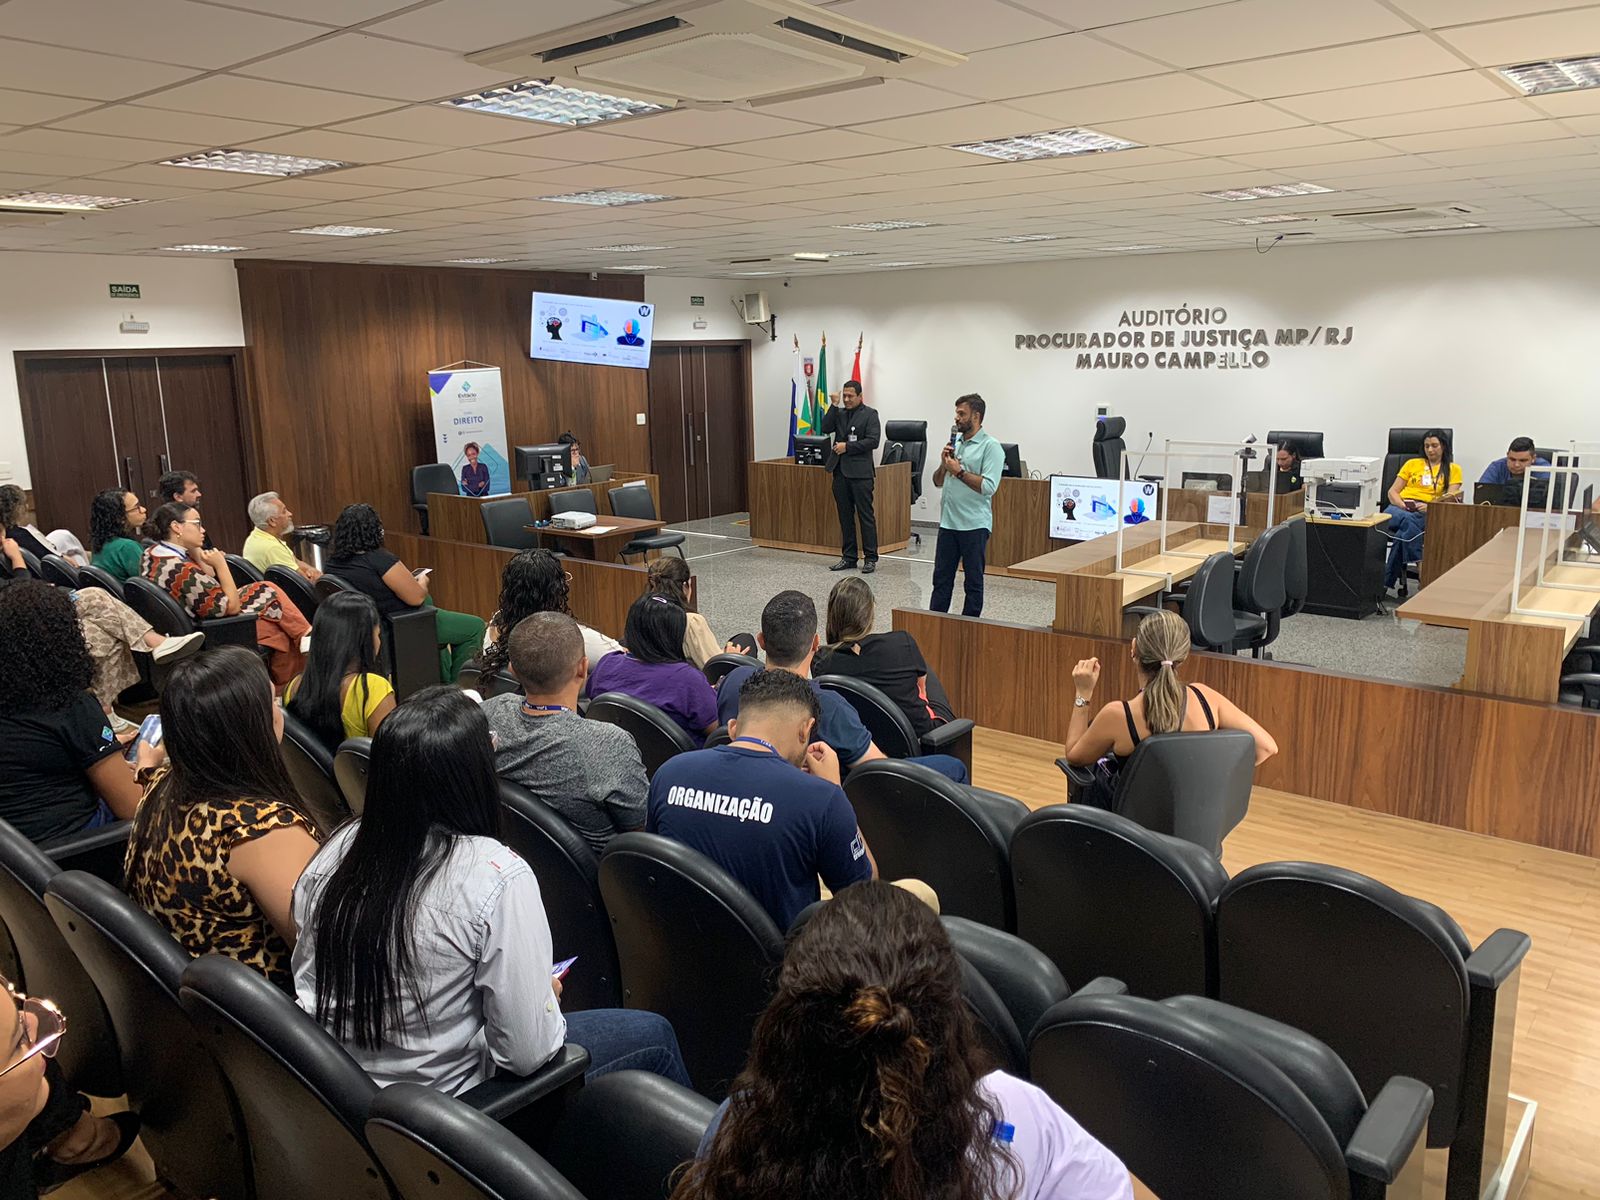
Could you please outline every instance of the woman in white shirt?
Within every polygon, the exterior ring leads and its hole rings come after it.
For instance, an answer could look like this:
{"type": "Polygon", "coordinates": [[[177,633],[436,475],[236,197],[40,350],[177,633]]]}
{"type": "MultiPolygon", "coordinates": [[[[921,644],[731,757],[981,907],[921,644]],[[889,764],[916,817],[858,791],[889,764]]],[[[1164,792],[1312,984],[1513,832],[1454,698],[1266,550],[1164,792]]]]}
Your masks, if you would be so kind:
{"type": "Polygon", "coordinates": [[[442,685],[419,692],[385,719],[374,736],[365,812],[334,835],[306,868],[294,890],[293,915],[299,934],[292,961],[297,999],[382,1086],[405,1080],[457,1095],[496,1073],[530,1075],[570,1040],[590,1052],[589,1077],[624,1068],[648,1070],[688,1086],[675,1035],[664,1017],[636,1010],[589,1010],[564,1017],[559,1006],[560,981],[552,978],[552,937],[533,870],[499,838],[501,812],[488,726],[479,706],[458,689],[442,685]]]}
{"type": "Polygon", "coordinates": [[[874,880],[844,888],[812,917],[788,945],[774,997],[757,1023],[749,1061],[707,1132],[698,1157],[672,1193],[673,1200],[765,1200],[769,1197],[888,1200],[1132,1200],[1131,1180],[1121,1162],[1036,1086],[989,1068],[962,998],[960,963],[936,914],[905,890],[874,880]]]}

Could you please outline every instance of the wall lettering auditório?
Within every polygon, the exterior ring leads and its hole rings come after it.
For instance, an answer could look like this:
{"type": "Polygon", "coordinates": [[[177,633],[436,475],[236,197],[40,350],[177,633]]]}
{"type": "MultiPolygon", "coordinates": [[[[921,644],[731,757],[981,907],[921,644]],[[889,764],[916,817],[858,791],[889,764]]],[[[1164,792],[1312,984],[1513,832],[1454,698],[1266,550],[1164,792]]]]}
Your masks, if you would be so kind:
{"type": "Polygon", "coordinates": [[[1353,342],[1353,326],[1277,327],[1270,337],[1266,327],[1230,324],[1228,311],[1221,306],[1193,307],[1187,305],[1164,309],[1123,310],[1113,330],[1015,334],[1015,350],[1076,350],[1073,365],[1076,370],[1220,370],[1265,369],[1272,364],[1272,354],[1265,348],[1342,347],[1353,342]]]}

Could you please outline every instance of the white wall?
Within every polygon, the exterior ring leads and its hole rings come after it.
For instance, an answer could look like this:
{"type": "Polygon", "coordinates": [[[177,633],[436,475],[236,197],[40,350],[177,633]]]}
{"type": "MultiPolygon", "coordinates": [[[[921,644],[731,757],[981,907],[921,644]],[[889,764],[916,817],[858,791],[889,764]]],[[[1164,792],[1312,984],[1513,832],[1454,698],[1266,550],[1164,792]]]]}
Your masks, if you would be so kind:
{"type": "Polygon", "coordinates": [[[712,279],[645,275],[645,299],[656,306],[652,338],[663,341],[705,341],[757,337],[764,341],[767,335],[759,329],[746,325],[732,302],[733,298],[747,291],[742,280],[712,279]],[[691,305],[694,295],[704,298],[704,306],[691,305]],[[706,329],[694,329],[694,323],[700,319],[706,322],[706,329]]]}
{"type": "MultiPolygon", "coordinates": [[[[989,403],[988,430],[1004,441],[1017,441],[1032,471],[1088,473],[1095,407],[1103,402],[1128,419],[1128,443],[1136,452],[1151,430],[1157,439],[1232,439],[1277,428],[1323,429],[1329,455],[1382,454],[1388,426],[1444,424],[1456,429],[1456,455],[1470,479],[1516,435],[1529,434],[1542,445],[1600,439],[1595,357],[1600,347],[1600,230],[1445,236],[1416,240],[1189,254],[1128,256],[1023,265],[850,274],[848,287],[830,279],[761,279],[779,319],[779,341],[755,340],[756,455],[776,456],[785,449],[794,333],[813,356],[823,331],[830,337],[829,377],[835,389],[846,378],[858,331],[867,334],[862,367],[867,398],[888,418],[926,418],[934,439],[947,432],[955,396],[977,390],[989,403]],[[1171,309],[1180,306],[1226,307],[1228,328],[1266,328],[1271,366],[1249,371],[1097,371],[1076,369],[1074,350],[1015,350],[1016,333],[1115,331],[1123,309],[1171,309]],[[1353,326],[1350,345],[1283,347],[1270,344],[1279,327],[1353,326]]],[[[662,298],[674,294],[677,281],[661,278],[650,283],[662,298]]],[[[918,516],[935,516],[937,499],[929,489],[918,516]]]]}
{"type": "Polygon", "coordinates": [[[13,352],[20,350],[96,349],[115,353],[121,349],[238,346],[244,344],[238,292],[232,260],[199,260],[0,251],[0,432],[0,478],[10,467],[11,481],[30,488],[13,352]],[[143,295],[139,301],[109,299],[110,283],[138,283],[143,295]],[[152,326],[147,334],[122,334],[117,326],[131,316],[152,326]]]}

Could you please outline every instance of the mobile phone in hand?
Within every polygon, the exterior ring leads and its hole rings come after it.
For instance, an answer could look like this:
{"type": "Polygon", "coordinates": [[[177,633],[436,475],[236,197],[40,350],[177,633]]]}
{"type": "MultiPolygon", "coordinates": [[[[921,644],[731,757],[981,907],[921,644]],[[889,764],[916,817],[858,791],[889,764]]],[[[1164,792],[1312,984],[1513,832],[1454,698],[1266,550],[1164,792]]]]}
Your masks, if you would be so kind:
{"type": "Polygon", "coordinates": [[[573,956],[554,965],[552,969],[552,977],[558,980],[563,979],[577,959],[578,956],[573,956]]]}
{"type": "Polygon", "coordinates": [[[162,729],[160,716],[152,714],[144,719],[135,738],[130,742],[124,751],[124,756],[129,763],[137,762],[139,747],[144,744],[159,745],[162,739],[162,729]]]}

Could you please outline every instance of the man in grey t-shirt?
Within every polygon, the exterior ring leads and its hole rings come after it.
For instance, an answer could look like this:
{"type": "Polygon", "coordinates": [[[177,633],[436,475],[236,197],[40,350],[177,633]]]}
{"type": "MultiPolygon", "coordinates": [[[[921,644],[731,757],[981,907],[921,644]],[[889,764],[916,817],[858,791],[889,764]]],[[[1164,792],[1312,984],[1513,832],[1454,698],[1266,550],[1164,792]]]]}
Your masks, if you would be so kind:
{"type": "Polygon", "coordinates": [[[509,646],[510,666],[524,686],[525,696],[501,695],[482,704],[495,742],[497,773],[527,789],[571,823],[599,855],[615,833],[640,829],[645,823],[648,780],[634,739],[621,727],[582,718],[577,711],[577,699],[589,673],[580,628],[569,615],[543,611],[524,618],[513,631],[509,646]]]}

